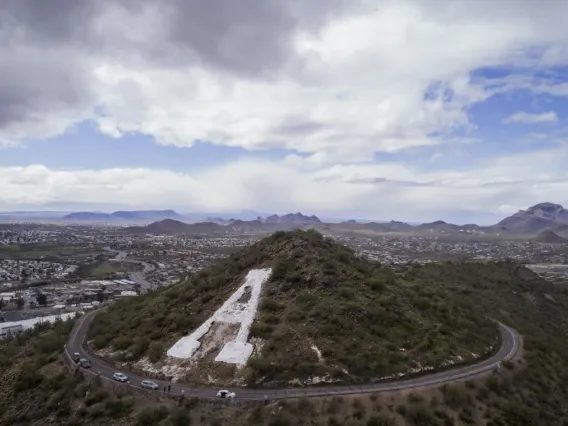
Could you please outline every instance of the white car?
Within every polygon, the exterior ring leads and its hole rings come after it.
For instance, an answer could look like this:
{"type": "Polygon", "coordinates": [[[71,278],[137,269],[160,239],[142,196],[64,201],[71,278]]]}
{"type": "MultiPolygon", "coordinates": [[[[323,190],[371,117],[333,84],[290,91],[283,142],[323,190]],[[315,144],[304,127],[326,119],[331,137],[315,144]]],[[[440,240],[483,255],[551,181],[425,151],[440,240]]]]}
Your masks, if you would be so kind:
{"type": "Polygon", "coordinates": [[[228,390],[219,390],[217,393],[217,397],[222,398],[226,398],[231,399],[235,398],[236,394],[235,393],[228,390]]]}
{"type": "Polygon", "coordinates": [[[141,387],[148,389],[156,390],[160,387],[157,384],[149,380],[143,380],[141,383],[141,387]]]}
{"type": "Polygon", "coordinates": [[[120,382],[124,382],[123,383],[128,381],[128,377],[124,374],[119,372],[117,372],[113,374],[113,379],[120,382]]]}

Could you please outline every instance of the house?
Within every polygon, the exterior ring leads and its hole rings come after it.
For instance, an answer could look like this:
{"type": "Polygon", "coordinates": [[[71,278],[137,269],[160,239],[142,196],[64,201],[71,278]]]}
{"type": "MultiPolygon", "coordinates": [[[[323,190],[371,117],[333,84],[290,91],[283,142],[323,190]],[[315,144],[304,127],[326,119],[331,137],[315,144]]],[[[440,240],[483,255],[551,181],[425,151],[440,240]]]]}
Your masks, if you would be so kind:
{"type": "Polygon", "coordinates": [[[23,332],[23,327],[20,323],[15,325],[9,325],[1,326],[0,324],[0,340],[4,340],[9,338],[22,332],[23,332]]]}
{"type": "Polygon", "coordinates": [[[16,298],[16,292],[3,292],[1,293],[0,294],[0,299],[2,299],[6,302],[16,298]]]}

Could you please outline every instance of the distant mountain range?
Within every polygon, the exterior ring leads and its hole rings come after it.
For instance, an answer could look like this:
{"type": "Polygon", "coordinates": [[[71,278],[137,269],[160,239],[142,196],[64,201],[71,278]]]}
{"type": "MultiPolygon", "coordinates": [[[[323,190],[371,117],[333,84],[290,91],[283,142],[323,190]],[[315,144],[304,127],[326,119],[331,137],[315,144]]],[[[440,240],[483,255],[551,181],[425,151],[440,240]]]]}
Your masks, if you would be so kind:
{"type": "Polygon", "coordinates": [[[62,220],[67,221],[97,221],[95,222],[104,221],[137,221],[150,220],[152,221],[168,219],[176,219],[180,220],[184,217],[172,210],[141,210],[137,211],[116,211],[112,213],[92,212],[77,212],[68,214],[63,216],[62,220]]]}
{"type": "Polygon", "coordinates": [[[211,217],[208,221],[190,224],[170,219],[156,222],[149,225],[125,228],[125,232],[156,234],[217,234],[248,231],[271,232],[296,228],[312,228],[333,234],[352,235],[370,235],[391,234],[446,237],[520,237],[548,243],[559,243],[568,242],[568,218],[568,211],[560,205],[551,203],[541,203],[516,213],[491,226],[481,226],[474,224],[458,225],[440,221],[415,225],[397,221],[382,223],[373,222],[367,223],[359,223],[351,219],[340,223],[325,223],[315,216],[307,216],[300,213],[292,213],[281,216],[271,215],[263,219],[259,217],[255,220],[223,219],[219,217],[211,217]]]}
{"type": "Polygon", "coordinates": [[[265,219],[259,217],[255,220],[248,221],[237,219],[231,219],[227,220],[217,217],[205,222],[193,223],[192,224],[170,219],[155,222],[145,226],[136,226],[125,228],[125,232],[136,233],[173,235],[180,234],[214,234],[231,232],[266,231],[282,229],[300,228],[304,226],[323,223],[315,216],[306,216],[299,212],[287,214],[282,216],[274,215],[269,216],[265,219]]]}
{"type": "Polygon", "coordinates": [[[219,215],[180,214],[173,210],[151,210],[117,211],[112,213],[94,212],[76,212],[67,214],[59,212],[20,212],[0,213],[0,219],[38,221],[42,220],[85,223],[128,223],[141,225],[125,228],[127,232],[158,234],[202,234],[252,231],[267,232],[297,228],[312,228],[333,234],[352,235],[368,235],[393,234],[424,236],[457,237],[505,237],[529,239],[542,242],[561,243],[568,238],[568,210],[559,204],[544,202],[519,211],[495,224],[486,227],[474,224],[458,225],[441,221],[437,221],[415,225],[399,221],[381,222],[366,222],[351,220],[340,222],[323,221],[316,216],[305,215],[299,212],[281,215],[271,214],[258,214],[254,220],[254,211],[244,211],[227,220],[219,215]]]}

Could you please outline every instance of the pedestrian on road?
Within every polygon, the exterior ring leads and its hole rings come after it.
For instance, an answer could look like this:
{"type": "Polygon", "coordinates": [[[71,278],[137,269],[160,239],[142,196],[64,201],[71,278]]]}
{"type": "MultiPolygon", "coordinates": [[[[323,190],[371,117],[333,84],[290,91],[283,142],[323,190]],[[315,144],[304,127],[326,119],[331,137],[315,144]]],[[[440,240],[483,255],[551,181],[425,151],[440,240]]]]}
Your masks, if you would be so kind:
{"type": "Polygon", "coordinates": [[[164,386],[164,392],[166,392],[167,388],[168,387],[164,386]]]}
{"type": "Polygon", "coordinates": [[[169,384],[168,386],[168,392],[172,391],[171,390],[171,386],[169,384]]]}

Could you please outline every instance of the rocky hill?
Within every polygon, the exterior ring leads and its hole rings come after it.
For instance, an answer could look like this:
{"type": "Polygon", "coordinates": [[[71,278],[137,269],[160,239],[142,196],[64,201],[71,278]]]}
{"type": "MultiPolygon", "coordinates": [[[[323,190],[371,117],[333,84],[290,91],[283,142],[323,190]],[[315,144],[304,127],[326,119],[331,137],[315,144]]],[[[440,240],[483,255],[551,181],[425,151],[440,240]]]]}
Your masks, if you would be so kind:
{"type": "Polygon", "coordinates": [[[525,234],[537,234],[546,230],[563,232],[568,224],[568,211],[562,205],[545,202],[530,207],[526,210],[521,210],[511,216],[500,221],[497,225],[512,233],[525,234]]]}
{"type": "Polygon", "coordinates": [[[90,345],[101,354],[115,362],[125,362],[132,368],[189,381],[223,384],[232,383],[255,385],[314,384],[324,382],[362,382],[384,378],[396,374],[408,374],[455,363],[471,361],[483,355],[493,345],[498,334],[495,324],[470,310],[465,310],[449,301],[444,289],[433,283],[427,286],[397,277],[392,270],[356,257],[351,250],[314,231],[276,232],[184,282],[158,292],[115,304],[103,315],[98,316],[89,332],[90,345]],[[242,340],[242,326],[249,318],[252,323],[242,340]],[[243,361],[236,361],[244,352],[250,351],[243,361]],[[250,305],[258,300],[258,311],[250,305]]]}
{"type": "Polygon", "coordinates": [[[538,234],[534,241],[536,241],[544,243],[568,243],[568,239],[564,238],[553,232],[549,230],[542,232],[538,234]]]}
{"type": "MultiPolygon", "coordinates": [[[[245,405],[203,401],[192,398],[176,401],[161,396],[161,392],[138,392],[94,378],[88,374],[73,373],[66,368],[61,349],[71,331],[70,324],[60,323],[22,334],[15,339],[0,341],[0,426],[98,426],[102,424],[117,426],[212,426],[338,425],[361,426],[380,425],[397,426],[434,425],[438,426],[463,424],[479,426],[498,425],[564,426],[568,413],[568,388],[564,385],[568,373],[568,293],[560,286],[545,281],[529,270],[510,262],[484,263],[459,262],[401,266],[397,280],[413,287],[419,298],[408,302],[420,307],[428,299],[425,292],[443,290],[444,299],[465,315],[480,309],[482,314],[498,319],[517,329],[522,336],[523,344],[521,357],[487,376],[459,381],[439,386],[376,394],[293,400],[245,405]]],[[[157,323],[147,329],[163,332],[164,307],[160,305],[156,315],[157,323]]],[[[130,311],[128,324],[136,333],[145,320],[143,316],[135,318],[130,311]]],[[[133,346],[124,346],[122,357],[145,348],[133,346]]],[[[424,336],[425,342],[438,342],[433,334],[424,336]]],[[[128,336],[130,329],[105,337],[128,336]]],[[[144,345],[151,339],[144,341],[136,334],[132,337],[144,345]]],[[[199,295],[187,293],[187,301],[199,295]]],[[[111,312],[112,319],[116,319],[116,312],[111,312]]],[[[432,350],[427,345],[421,351],[432,350]]]]}
{"type": "Polygon", "coordinates": [[[300,224],[317,223],[321,223],[321,221],[318,217],[314,215],[310,216],[306,216],[299,212],[295,213],[291,213],[280,216],[275,214],[265,218],[264,223],[269,224],[300,224]]]}
{"type": "Polygon", "coordinates": [[[211,222],[205,222],[190,224],[176,220],[170,219],[164,219],[166,220],[157,221],[145,226],[136,226],[126,227],[123,231],[127,233],[138,234],[176,235],[182,234],[186,235],[201,234],[214,234],[226,232],[227,228],[223,225],[211,222]]]}

